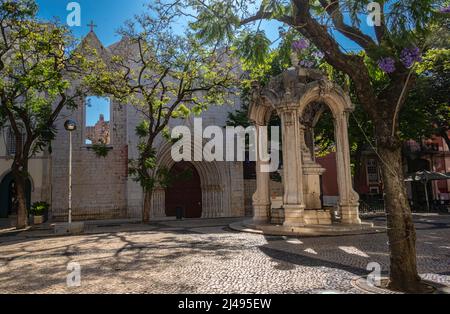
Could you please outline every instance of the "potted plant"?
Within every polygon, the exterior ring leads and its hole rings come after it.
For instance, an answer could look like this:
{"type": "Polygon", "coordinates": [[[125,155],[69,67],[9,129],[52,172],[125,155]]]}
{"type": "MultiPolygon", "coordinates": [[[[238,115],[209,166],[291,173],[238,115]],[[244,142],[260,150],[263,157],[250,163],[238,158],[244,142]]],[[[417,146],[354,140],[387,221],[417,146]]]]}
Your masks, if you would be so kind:
{"type": "Polygon", "coordinates": [[[33,224],[41,224],[45,222],[45,216],[48,211],[49,207],[49,204],[45,202],[37,202],[33,204],[31,208],[31,212],[33,219],[33,224]]]}

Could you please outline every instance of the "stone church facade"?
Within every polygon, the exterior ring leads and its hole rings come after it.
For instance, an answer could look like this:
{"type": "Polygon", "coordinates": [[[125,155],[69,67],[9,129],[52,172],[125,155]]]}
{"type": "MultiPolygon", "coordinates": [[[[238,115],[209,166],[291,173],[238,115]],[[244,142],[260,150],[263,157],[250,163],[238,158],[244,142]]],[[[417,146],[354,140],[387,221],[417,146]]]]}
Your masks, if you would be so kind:
{"type": "MultiPolygon", "coordinates": [[[[74,147],[73,158],[73,211],[74,219],[127,218],[140,218],[143,204],[143,190],[128,174],[128,160],[137,158],[138,138],[135,134],[135,128],[143,119],[136,109],[111,99],[109,129],[110,142],[107,146],[109,150],[106,157],[98,157],[90,145],[86,145],[84,141],[86,137],[84,126],[86,122],[86,105],[82,105],[69,116],[80,125],[73,138],[74,147]]],[[[242,162],[193,162],[191,166],[195,177],[200,180],[186,182],[186,187],[200,192],[201,198],[198,203],[201,218],[232,217],[244,215],[244,188],[242,162]]],[[[56,140],[53,144],[52,202],[53,214],[56,219],[65,219],[67,206],[68,136],[63,127],[64,119],[61,119],[56,140]]],[[[151,214],[152,219],[163,219],[174,214],[166,209],[166,202],[177,203],[181,207],[188,207],[192,197],[187,193],[183,193],[183,184],[178,184],[179,191],[161,188],[154,190],[151,214]]],[[[239,102],[235,101],[235,106],[217,107],[211,108],[202,114],[203,127],[210,125],[225,126],[228,113],[239,108],[239,102]]],[[[120,42],[109,47],[103,47],[93,31],[84,38],[84,43],[102,52],[102,55],[120,54],[122,46],[120,42]]],[[[158,141],[158,165],[171,170],[175,164],[171,157],[171,145],[162,139],[158,141]]],[[[182,124],[191,125],[192,121],[173,120],[171,127],[182,124]]]]}
{"type": "MultiPolygon", "coordinates": [[[[51,215],[55,221],[67,220],[68,210],[69,133],[64,129],[64,123],[68,118],[77,122],[77,130],[72,133],[73,149],[72,214],[74,220],[129,218],[141,219],[143,202],[143,190],[128,174],[128,160],[137,157],[138,138],[135,134],[135,128],[142,118],[135,108],[117,102],[110,98],[108,118],[103,113],[98,116],[103,132],[107,132],[109,137],[108,154],[103,158],[96,154],[91,143],[87,144],[86,140],[95,138],[95,127],[87,125],[87,110],[86,101],[80,104],[75,111],[62,111],[56,125],[58,132],[56,138],[52,143],[52,154],[44,153],[33,158],[30,162],[31,189],[30,202],[45,201],[51,204],[51,215]]],[[[190,166],[194,172],[194,179],[186,183],[186,190],[181,182],[172,189],[157,188],[154,192],[151,214],[152,220],[165,219],[174,212],[166,209],[166,203],[175,204],[182,207],[195,201],[199,211],[198,218],[239,217],[245,214],[244,195],[243,162],[191,162],[190,166]],[[182,193],[190,190],[197,192],[198,201],[192,198],[193,193],[182,193]]],[[[237,98],[232,106],[212,107],[201,114],[203,128],[212,125],[224,127],[229,113],[241,107],[237,98]]],[[[90,32],[82,42],[98,50],[103,57],[120,53],[121,42],[105,48],[94,33],[90,32]]],[[[171,157],[171,146],[164,140],[160,139],[158,145],[158,165],[172,169],[175,165],[171,157]]],[[[2,179],[7,175],[10,164],[6,157],[0,160],[2,179]]],[[[192,125],[192,120],[172,121],[172,127],[181,124],[192,125]]],[[[192,149],[201,149],[199,146],[192,149]]]]}

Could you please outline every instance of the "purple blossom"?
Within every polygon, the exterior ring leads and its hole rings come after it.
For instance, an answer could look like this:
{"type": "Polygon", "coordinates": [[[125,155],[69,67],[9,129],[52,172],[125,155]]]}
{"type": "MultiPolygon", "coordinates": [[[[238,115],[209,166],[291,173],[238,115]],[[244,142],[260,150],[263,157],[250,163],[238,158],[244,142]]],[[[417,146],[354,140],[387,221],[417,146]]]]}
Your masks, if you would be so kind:
{"type": "Polygon", "coordinates": [[[391,73],[395,71],[395,62],[393,58],[389,57],[384,57],[386,58],[382,58],[378,61],[378,65],[380,69],[386,73],[391,73]]]}
{"type": "Polygon", "coordinates": [[[401,53],[401,57],[400,58],[405,67],[409,68],[416,62],[421,62],[422,60],[422,55],[419,48],[417,47],[412,47],[410,48],[404,48],[401,53]]]}
{"type": "Polygon", "coordinates": [[[324,53],[323,53],[320,51],[314,51],[312,54],[313,56],[319,59],[322,59],[324,57],[324,53]]]}
{"type": "Polygon", "coordinates": [[[306,68],[311,68],[316,64],[313,61],[303,60],[300,63],[300,65],[306,68]]]}
{"type": "Polygon", "coordinates": [[[304,39],[299,39],[301,40],[294,41],[292,44],[292,49],[296,51],[301,51],[301,50],[309,48],[310,44],[308,40],[304,39]]]}
{"type": "Polygon", "coordinates": [[[449,6],[441,8],[439,11],[441,13],[450,13],[450,4],[449,6]]]}

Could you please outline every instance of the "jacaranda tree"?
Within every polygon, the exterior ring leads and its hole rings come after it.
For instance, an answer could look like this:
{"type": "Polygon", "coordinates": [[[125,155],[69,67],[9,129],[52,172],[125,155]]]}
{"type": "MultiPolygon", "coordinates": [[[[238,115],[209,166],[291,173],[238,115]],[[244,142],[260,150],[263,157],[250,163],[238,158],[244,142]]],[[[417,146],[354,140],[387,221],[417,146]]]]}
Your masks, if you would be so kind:
{"type": "Polygon", "coordinates": [[[335,0],[273,0],[251,1],[229,0],[185,0],[168,3],[164,1],[167,10],[177,10],[189,19],[198,39],[206,43],[219,42],[238,47],[238,51],[244,59],[256,65],[262,63],[271,51],[271,43],[261,26],[263,20],[278,21],[282,28],[281,38],[292,32],[298,37],[291,46],[301,57],[300,66],[311,67],[315,65],[314,59],[321,58],[335,69],[347,75],[350,80],[358,102],[373,123],[376,151],[381,162],[387,212],[387,229],[390,251],[390,289],[413,292],[422,291],[425,287],[418,274],[416,259],[416,233],[405,187],[401,156],[400,115],[408,95],[416,80],[416,66],[430,46],[430,35],[446,32],[448,28],[448,3],[441,1],[405,0],[401,1],[335,0]],[[346,51],[342,39],[357,45],[363,53],[346,51]],[[315,56],[303,54],[302,51],[312,46],[319,52],[315,56]],[[370,10],[370,19],[365,18],[370,10]]]}
{"type": "Polygon", "coordinates": [[[172,28],[175,16],[161,7],[149,5],[147,12],[126,23],[120,32],[127,42],[127,49],[123,49],[121,54],[113,56],[102,70],[90,78],[91,86],[101,93],[111,95],[121,103],[133,106],[141,115],[142,121],[136,128],[136,133],[140,140],[138,146],[138,158],[129,161],[129,172],[142,187],[145,195],[142,216],[143,222],[149,222],[153,190],[158,187],[165,187],[170,179],[168,170],[157,166],[157,148],[158,140],[164,139],[168,140],[169,122],[175,118],[184,119],[200,113],[211,105],[221,105],[227,102],[236,78],[235,65],[230,60],[228,51],[212,45],[203,45],[187,33],[183,35],[177,34],[172,28]]]}
{"type": "Polygon", "coordinates": [[[73,40],[66,28],[50,22],[42,23],[36,19],[37,6],[33,0],[0,0],[0,120],[5,125],[9,125],[15,137],[15,153],[11,168],[15,183],[18,203],[17,228],[23,228],[27,226],[27,209],[25,188],[28,177],[28,162],[31,157],[47,148],[49,143],[53,140],[56,132],[54,124],[59,114],[64,107],[74,107],[82,92],[82,88],[72,88],[71,82],[76,80],[86,68],[82,58],[74,53],[67,53],[73,46],[73,40]]]}

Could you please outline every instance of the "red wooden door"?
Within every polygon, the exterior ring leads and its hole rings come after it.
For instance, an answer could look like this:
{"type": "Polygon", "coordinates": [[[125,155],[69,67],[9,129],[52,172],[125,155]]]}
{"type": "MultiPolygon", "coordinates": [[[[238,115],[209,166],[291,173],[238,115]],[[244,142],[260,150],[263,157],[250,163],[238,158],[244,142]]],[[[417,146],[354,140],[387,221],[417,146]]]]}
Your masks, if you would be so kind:
{"type": "Polygon", "coordinates": [[[184,213],[183,217],[190,218],[200,218],[202,213],[202,196],[200,176],[191,163],[185,162],[179,162],[174,165],[170,171],[170,177],[175,179],[166,190],[165,197],[165,210],[168,217],[176,216],[176,208],[181,207],[184,213]]]}

